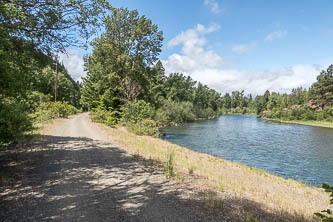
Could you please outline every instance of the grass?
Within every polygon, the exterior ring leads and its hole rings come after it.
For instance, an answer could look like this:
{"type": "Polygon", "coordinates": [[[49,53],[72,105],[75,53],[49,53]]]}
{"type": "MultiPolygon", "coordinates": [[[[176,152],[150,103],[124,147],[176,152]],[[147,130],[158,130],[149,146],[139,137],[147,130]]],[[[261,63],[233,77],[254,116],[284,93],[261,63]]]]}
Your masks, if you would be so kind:
{"type": "MultiPolygon", "coordinates": [[[[286,212],[291,215],[299,215],[309,221],[317,221],[313,214],[326,208],[329,202],[329,196],[321,189],[307,186],[300,182],[290,179],[285,179],[281,177],[267,173],[263,170],[247,166],[242,164],[196,152],[160,139],[146,136],[138,136],[127,131],[125,127],[110,128],[103,125],[99,125],[111,136],[113,142],[130,151],[146,158],[158,160],[164,163],[170,161],[170,150],[173,150],[173,171],[185,175],[194,174],[191,184],[196,184],[205,188],[209,188],[223,194],[237,198],[241,198],[262,205],[270,212],[286,212]],[[195,172],[193,167],[195,165],[195,172]]],[[[208,204],[218,205],[219,208],[223,206],[220,202],[215,203],[216,199],[211,200],[207,199],[208,204]]]]}
{"type": "Polygon", "coordinates": [[[294,121],[289,120],[273,119],[268,119],[268,120],[281,123],[297,124],[304,125],[314,126],[321,127],[329,128],[333,128],[333,122],[323,121],[304,120],[292,120],[294,121]]]}
{"type": "Polygon", "coordinates": [[[188,172],[190,175],[194,175],[193,174],[195,170],[195,167],[191,166],[188,168],[188,172]]]}
{"type": "Polygon", "coordinates": [[[170,149],[167,154],[165,165],[164,168],[165,166],[165,174],[167,178],[170,178],[174,176],[174,151],[170,151],[170,149]]]}

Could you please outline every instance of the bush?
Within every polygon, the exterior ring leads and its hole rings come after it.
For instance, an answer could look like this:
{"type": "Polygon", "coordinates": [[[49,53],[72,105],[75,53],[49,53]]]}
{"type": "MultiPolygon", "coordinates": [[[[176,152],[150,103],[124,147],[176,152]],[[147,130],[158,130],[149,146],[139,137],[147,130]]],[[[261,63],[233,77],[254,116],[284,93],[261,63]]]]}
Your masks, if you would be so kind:
{"type": "Polygon", "coordinates": [[[235,114],[243,114],[243,109],[239,107],[237,107],[232,109],[231,108],[231,112],[235,114]]]}
{"type": "Polygon", "coordinates": [[[37,107],[36,112],[31,115],[36,121],[37,122],[42,122],[58,118],[68,118],[68,116],[76,114],[80,111],[79,110],[73,106],[68,104],[67,102],[45,102],[47,103],[42,103],[37,107]]]}
{"type": "Polygon", "coordinates": [[[153,107],[148,103],[143,100],[137,100],[139,101],[130,102],[125,105],[122,109],[122,121],[125,123],[129,122],[133,122],[136,123],[145,119],[153,119],[153,118],[155,114],[153,107]]]}
{"type": "Polygon", "coordinates": [[[127,128],[132,132],[138,135],[144,135],[157,137],[159,134],[159,130],[158,125],[156,122],[156,121],[149,119],[144,119],[144,120],[137,122],[128,122],[127,124],[127,128]]]}
{"type": "Polygon", "coordinates": [[[210,107],[202,110],[201,109],[197,109],[197,117],[204,119],[216,118],[215,117],[217,116],[217,112],[216,112],[211,108],[210,107]]]}
{"type": "Polygon", "coordinates": [[[108,126],[113,127],[117,124],[120,119],[120,112],[118,111],[108,111],[101,109],[96,109],[91,112],[90,111],[90,116],[92,120],[92,121],[102,123],[108,126]]]}
{"type": "Polygon", "coordinates": [[[308,110],[306,111],[304,111],[304,112],[301,116],[302,119],[305,120],[317,120],[317,116],[315,112],[316,111],[308,110]]]}
{"type": "Polygon", "coordinates": [[[0,148],[5,147],[15,142],[24,135],[24,133],[32,129],[33,124],[32,119],[29,115],[28,110],[28,105],[26,102],[13,98],[0,98],[0,148]]]}
{"type": "MultiPolygon", "coordinates": [[[[322,219],[322,222],[333,222],[333,216],[332,218],[333,213],[331,209],[328,209],[324,210],[319,213],[315,213],[316,216],[322,219]]],[[[329,193],[331,198],[330,201],[330,205],[332,205],[333,203],[333,186],[329,186],[328,184],[323,184],[322,186],[325,190],[325,192],[329,193]]]]}
{"type": "Polygon", "coordinates": [[[39,106],[43,103],[47,103],[51,101],[51,95],[47,95],[37,91],[31,91],[27,96],[30,106],[31,110],[36,111],[39,106]]]}
{"type": "Polygon", "coordinates": [[[325,107],[325,109],[323,111],[323,115],[325,120],[329,121],[333,121],[333,107],[325,107]]]}
{"type": "Polygon", "coordinates": [[[176,102],[168,100],[166,101],[165,101],[163,106],[157,111],[157,115],[156,119],[163,125],[170,125],[180,123],[195,121],[196,117],[193,111],[194,109],[193,104],[189,102],[176,102]]]}

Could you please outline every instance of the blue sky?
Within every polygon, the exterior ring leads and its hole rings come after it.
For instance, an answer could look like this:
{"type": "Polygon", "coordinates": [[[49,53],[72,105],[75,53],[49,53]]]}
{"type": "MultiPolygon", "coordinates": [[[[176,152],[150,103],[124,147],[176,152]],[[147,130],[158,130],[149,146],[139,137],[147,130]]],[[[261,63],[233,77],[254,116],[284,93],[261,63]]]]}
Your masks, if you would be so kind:
{"type": "MultiPolygon", "coordinates": [[[[247,93],[261,94],[267,89],[282,92],[288,92],[293,88],[298,86],[309,87],[314,81],[319,72],[333,62],[333,2],[329,0],[281,0],[277,1],[257,0],[246,1],[242,0],[202,0],[192,1],[188,0],[178,1],[170,0],[166,1],[140,0],[114,0],[110,3],[116,7],[127,7],[131,9],[137,9],[141,15],[145,15],[153,21],[164,33],[164,46],[160,58],[163,62],[167,72],[181,72],[216,89],[222,93],[245,89],[247,93]]],[[[73,56],[67,60],[68,71],[73,72],[76,78],[84,74],[76,69],[81,66],[72,64],[80,61],[82,53],[72,49],[73,56]]]]}

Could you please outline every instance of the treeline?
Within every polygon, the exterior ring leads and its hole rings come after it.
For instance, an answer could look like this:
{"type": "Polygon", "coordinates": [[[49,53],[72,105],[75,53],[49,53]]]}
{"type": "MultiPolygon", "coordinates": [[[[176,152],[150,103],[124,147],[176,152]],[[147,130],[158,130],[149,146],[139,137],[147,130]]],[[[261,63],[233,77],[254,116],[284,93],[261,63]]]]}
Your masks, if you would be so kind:
{"type": "Polygon", "coordinates": [[[291,94],[282,94],[266,91],[263,96],[257,96],[254,102],[255,109],[258,116],[265,118],[287,120],[302,120],[325,121],[333,122],[333,65],[330,65],[326,71],[322,71],[317,77],[317,81],[311,86],[309,90],[300,87],[292,90],[291,94]]]}
{"type": "Polygon", "coordinates": [[[222,97],[222,105],[221,114],[255,114],[255,108],[253,99],[252,94],[246,95],[244,95],[244,90],[242,91],[233,91],[231,94],[227,93],[222,97]]]}
{"type": "Polygon", "coordinates": [[[93,119],[101,121],[109,125],[113,125],[120,121],[138,132],[150,127],[153,133],[158,126],[162,126],[192,121],[203,118],[213,118],[219,115],[222,104],[221,94],[196,81],[191,78],[178,73],[173,73],[167,76],[161,63],[158,58],[162,46],[163,34],[150,20],[143,16],[139,16],[137,11],[130,11],[126,9],[113,9],[111,15],[106,18],[105,33],[92,43],[93,53],[85,59],[85,66],[88,72],[87,77],[83,79],[84,85],[81,102],[86,109],[93,111],[93,119]]]}
{"type": "Polygon", "coordinates": [[[58,64],[59,75],[57,103],[54,103],[56,63],[52,55],[56,52],[65,52],[66,47],[80,44],[77,37],[73,38],[73,34],[78,32],[82,34],[82,39],[87,39],[98,24],[99,15],[108,5],[104,1],[94,0],[90,1],[79,0],[48,1],[44,0],[36,1],[6,0],[0,2],[0,148],[15,142],[32,129],[34,122],[59,117],[65,117],[76,112],[80,104],[80,85],[70,77],[62,64],[58,64]]]}
{"type": "Polygon", "coordinates": [[[317,81],[308,89],[300,87],[292,90],[291,94],[285,93],[269,92],[268,90],[262,95],[257,95],[254,99],[251,94],[247,95],[244,95],[244,91],[233,91],[231,94],[227,93],[222,97],[219,103],[221,112],[223,114],[254,114],[262,118],[286,120],[302,120],[325,121],[333,121],[333,65],[331,65],[326,70],[321,72],[317,77],[317,81]]]}

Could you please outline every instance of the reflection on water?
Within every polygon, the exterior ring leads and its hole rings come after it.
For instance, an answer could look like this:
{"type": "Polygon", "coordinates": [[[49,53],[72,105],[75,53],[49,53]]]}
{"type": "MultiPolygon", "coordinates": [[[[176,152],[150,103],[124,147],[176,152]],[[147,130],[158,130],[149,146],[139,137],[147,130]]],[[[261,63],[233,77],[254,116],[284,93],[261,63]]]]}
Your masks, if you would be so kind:
{"type": "Polygon", "coordinates": [[[240,161],[248,165],[254,166],[285,177],[299,180],[307,184],[312,185],[319,186],[323,183],[333,184],[333,129],[290,124],[285,124],[275,123],[259,119],[254,116],[225,115],[215,120],[199,121],[181,126],[167,128],[162,131],[165,133],[164,139],[200,152],[206,153],[235,161],[240,161]]]}

